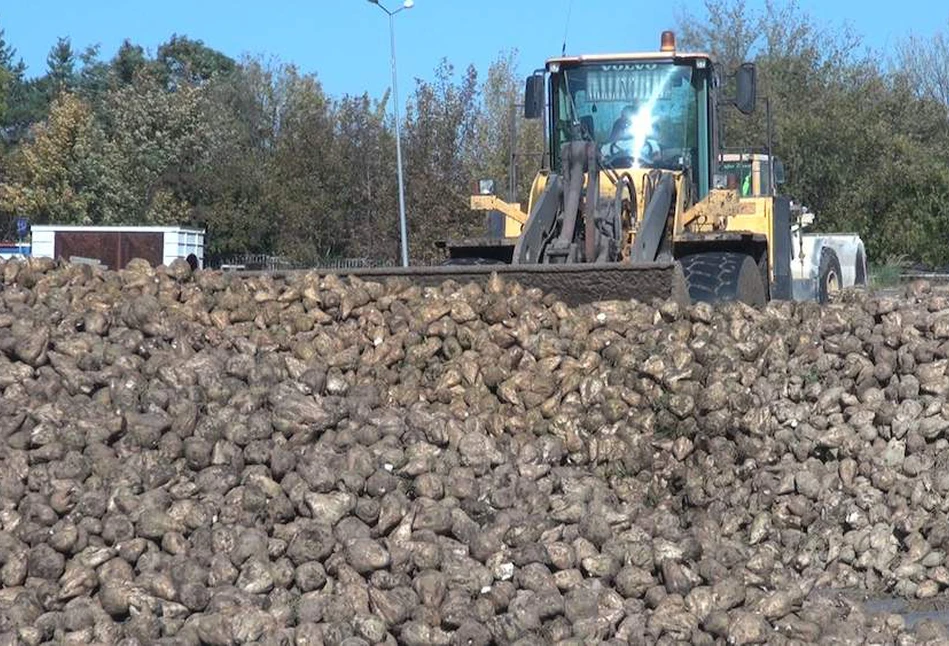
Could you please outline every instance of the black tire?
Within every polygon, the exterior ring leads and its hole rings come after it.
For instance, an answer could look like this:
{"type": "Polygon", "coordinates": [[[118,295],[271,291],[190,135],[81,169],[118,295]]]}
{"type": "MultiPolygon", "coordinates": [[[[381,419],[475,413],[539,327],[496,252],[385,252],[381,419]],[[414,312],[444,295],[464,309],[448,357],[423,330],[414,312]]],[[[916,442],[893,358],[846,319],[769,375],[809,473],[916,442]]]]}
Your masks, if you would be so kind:
{"type": "Polygon", "coordinates": [[[759,266],[752,257],[746,254],[730,252],[707,252],[685,256],[679,260],[687,282],[690,297],[693,302],[713,302],[740,301],[753,306],[760,306],[766,303],[767,295],[759,266]]]}
{"type": "Polygon", "coordinates": [[[818,303],[825,304],[829,301],[830,295],[838,291],[842,288],[842,275],[840,263],[836,253],[832,249],[824,248],[821,252],[818,276],[818,303]]]}
{"type": "Polygon", "coordinates": [[[489,258],[471,257],[460,257],[458,258],[449,258],[442,263],[443,266],[461,266],[484,265],[497,265],[506,264],[501,260],[489,258]]]}
{"type": "Polygon", "coordinates": [[[855,280],[854,282],[855,286],[867,286],[867,277],[865,256],[862,249],[857,251],[855,262],[855,280]]]}

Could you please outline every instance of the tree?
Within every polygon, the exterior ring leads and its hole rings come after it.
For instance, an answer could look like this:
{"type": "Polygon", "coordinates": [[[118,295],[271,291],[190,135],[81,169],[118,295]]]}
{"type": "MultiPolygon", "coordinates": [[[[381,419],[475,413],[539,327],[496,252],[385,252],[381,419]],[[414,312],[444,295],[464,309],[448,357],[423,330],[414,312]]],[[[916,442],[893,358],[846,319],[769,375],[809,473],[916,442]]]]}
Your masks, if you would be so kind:
{"type": "Polygon", "coordinates": [[[278,224],[276,211],[267,196],[267,180],[277,119],[272,110],[273,74],[256,59],[246,59],[234,73],[216,80],[208,86],[207,112],[203,120],[211,136],[206,163],[196,169],[196,181],[202,188],[194,205],[196,221],[207,228],[209,253],[214,257],[223,258],[244,253],[266,253],[273,252],[278,224]]]}
{"type": "MultiPolygon", "coordinates": [[[[678,18],[679,43],[685,48],[701,48],[715,55],[719,64],[726,69],[733,69],[739,64],[747,60],[755,45],[761,37],[763,18],[759,12],[748,8],[746,0],[704,0],[705,11],[700,15],[689,13],[679,13],[678,18]]],[[[766,5],[770,11],[772,6],[770,2],[766,5]]]]}
{"type": "Polygon", "coordinates": [[[217,75],[226,74],[234,71],[236,67],[235,61],[220,52],[204,45],[202,41],[174,34],[169,41],[159,46],[155,62],[161,71],[163,80],[169,89],[183,85],[205,83],[217,75]]]}
{"type": "Polygon", "coordinates": [[[15,63],[14,60],[16,53],[15,49],[6,42],[4,29],[0,29],[0,124],[4,123],[9,104],[11,88],[13,84],[19,77],[22,73],[22,63],[15,63]]]}
{"type": "Polygon", "coordinates": [[[34,128],[32,140],[22,145],[13,156],[9,169],[10,179],[0,184],[0,210],[25,216],[35,223],[89,224],[113,221],[117,215],[113,197],[117,184],[113,173],[114,163],[102,133],[95,122],[91,107],[73,94],[63,93],[53,101],[48,120],[34,128]]]}
{"type": "Polygon", "coordinates": [[[23,75],[25,71],[25,66],[22,60],[16,60],[16,50],[5,39],[5,31],[0,28],[0,143],[12,143],[15,139],[15,130],[14,125],[19,111],[17,103],[21,94],[20,89],[23,83],[23,75]]]}
{"type": "Polygon", "coordinates": [[[392,180],[396,175],[396,166],[394,134],[386,120],[385,109],[389,94],[376,102],[366,94],[356,97],[345,96],[335,105],[336,131],[336,152],[334,159],[339,177],[339,188],[336,193],[337,202],[334,208],[345,225],[348,255],[395,262],[400,256],[397,184],[392,180]]]}
{"type": "Polygon", "coordinates": [[[894,73],[905,76],[910,87],[918,97],[938,102],[949,109],[949,36],[944,30],[938,30],[929,40],[916,35],[911,35],[898,44],[894,73]]]}
{"type": "Polygon", "coordinates": [[[50,97],[54,97],[63,91],[71,91],[75,86],[76,81],[75,60],[75,54],[72,48],[69,38],[59,38],[56,44],[51,49],[47,57],[47,82],[49,86],[50,97]]]}
{"type": "Polygon", "coordinates": [[[523,118],[523,77],[518,76],[517,51],[502,52],[489,68],[485,80],[480,89],[480,107],[477,129],[476,171],[479,178],[489,178],[495,181],[498,192],[506,199],[513,198],[509,194],[512,163],[516,171],[516,183],[513,199],[521,202],[522,208],[526,210],[530,187],[536,174],[543,162],[544,141],[543,120],[527,120],[523,118]]]}
{"type": "Polygon", "coordinates": [[[341,196],[347,190],[344,167],[340,162],[334,106],[315,76],[302,74],[291,65],[269,66],[256,59],[247,59],[231,74],[217,77],[207,85],[209,112],[202,121],[214,137],[207,147],[208,158],[198,176],[202,190],[197,204],[198,216],[208,228],[213,253],[219,257],[246,252],[271,253],[289,257],[299,263],[313,263],[327,256],[345,254],[349,244],[345,204],[341,196]]]}
{"type": "Polygon", "coordinates": [[[301,75],[294,66],[285,66],[276,80],[278,101],[275,106],[277,118],[272,161],[272,172],[269,179],[268,196],[279,214],[279,227],[275,244],[279,252],[304,262],[312,262],[324,257],[340,255],[345,251],[345,223],[335,207],[334,195],[342,181],[334,161],[336,154],[335,123],[332,104],[314,75],[301,75]]]}
{"type": "Polygon", "coordinates": [[[444,256],[436,245],[447,238],[483,233],[483,217],[470,211],[468,204],[475,172],[473,161],[477,154],[476,126],[479,115],[477,100],[478,82],[476,68],[469,66],[459,81],[454,80],[454,67],[443,59],[436,69],[433,82],[416,79],[416,89],[408,104],[405,121],[404,156],[407,198],[407,210],[411,258],[417,262],[433,262],[444,256]]]}
{"type": "Polygon", "coordinates": [[[134,45],[127,39],[125,39],[116,54],[111,63],[117,85],[128,85],[133,83],[138,75],[147,65],[147,59],[143,48],[139,45],[134,45]]]}
{"type": "Polygon", "coordinates": [[[116,152],[117,171],[126,188],[123,192],[123,216],[124,220],[146,224],[184,224],[192,219],[191,207],[200,188],[195,184],[195,171],[206,162],[211,134],[205,125],[207,91],[203,88],[185,85],[172,92],[166,90],[157,75],[141,77],[136,84],[118,88],[109,93],[103,107],[106,133],[116,152]]]}

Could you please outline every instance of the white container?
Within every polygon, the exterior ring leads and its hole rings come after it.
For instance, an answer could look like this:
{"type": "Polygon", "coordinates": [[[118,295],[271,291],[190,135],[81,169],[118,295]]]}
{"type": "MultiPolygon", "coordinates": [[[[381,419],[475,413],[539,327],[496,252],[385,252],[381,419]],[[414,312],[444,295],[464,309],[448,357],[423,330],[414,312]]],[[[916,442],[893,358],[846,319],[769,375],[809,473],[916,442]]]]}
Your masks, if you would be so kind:
{"type": "Polygon", "coordinates": [[[142,257],[154,265],[163,264],[167,266],[177,258],[186,259],[193,255],[197,268],[203,268],[205,230],[185,227],[137,226],[85,226],[63,225],[33,225],[31,229],[32,237],[32,256],[84,260],[96,259],[112,268],[124,267],[132,257],[142,257]]]}

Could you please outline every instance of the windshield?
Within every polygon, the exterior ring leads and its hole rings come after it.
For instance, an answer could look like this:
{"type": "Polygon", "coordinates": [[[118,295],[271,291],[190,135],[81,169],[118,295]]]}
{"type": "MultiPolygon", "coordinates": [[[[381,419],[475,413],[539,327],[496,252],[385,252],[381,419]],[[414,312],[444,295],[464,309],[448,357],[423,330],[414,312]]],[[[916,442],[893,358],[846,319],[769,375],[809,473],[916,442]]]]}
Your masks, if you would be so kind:
{"type": "Polygon", "coordinates": [[[606,164],[615,168],[691,168],[698,153],[699,96],[700,80],[696,78],[692,67],[665,62],[636,62],[629,63],[589,64],[566,69],[553,77],[556,142],[554,153],[555,165],[559,168],[559,149],[563,143],[581,138],[595,141],[606,164]]]}

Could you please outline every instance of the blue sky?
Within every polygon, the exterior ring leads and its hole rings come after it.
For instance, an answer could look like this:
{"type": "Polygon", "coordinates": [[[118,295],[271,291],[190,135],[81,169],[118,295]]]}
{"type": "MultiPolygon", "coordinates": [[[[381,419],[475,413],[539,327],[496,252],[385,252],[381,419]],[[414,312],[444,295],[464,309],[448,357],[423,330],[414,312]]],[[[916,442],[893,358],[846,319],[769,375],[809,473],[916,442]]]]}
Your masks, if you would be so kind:
{"type": "MultiPolygon", "coordinates": [[[[261,54],[280,61],[296,63],[304,72],[316,72],[330,95],[369,93],[378,97],[390,85],[389,34],[386,14],[365,0],[287,0],[265,3],[249,0],[164,0],[160,2],[132,2],[128,0],[53,0],[32,2],[1,0],[0,27],[26,63],[30,76],[42,73],[47,52],[59,36],[69,36],[76,49],[99,43],[103,57],[110,58],[125,37],[153,51],[173,33],[188,35],[230,55],[261,54]]],[[[523,73],[541,65],[546,57],[559,53],[566,26],[568,31],[567,52],[654,49],[661,31],[675,26],[677,11],[702,12],[702,0],[671,0],[667,6],[653,0],[574,0],[569,25],[566,18],[570,0],[416,0],[415,7],[396,16],[399,86],[403,99],[411,91],[415,77],[429,78],[439,60],[445,56],[459,68],[473,62],[482,73],[501,50],[517,48],[523,73]]],[[[820,21],[836,27],[848,22],[871,48],[884,52],[909,33],[926,36],[949,24],[949,6],[939,0],[902,0],[898,6],[877,0],[799,0],[799,6],[820,21]]],[[[393,9],[401,0],[382,1],[393,9]]]]}

